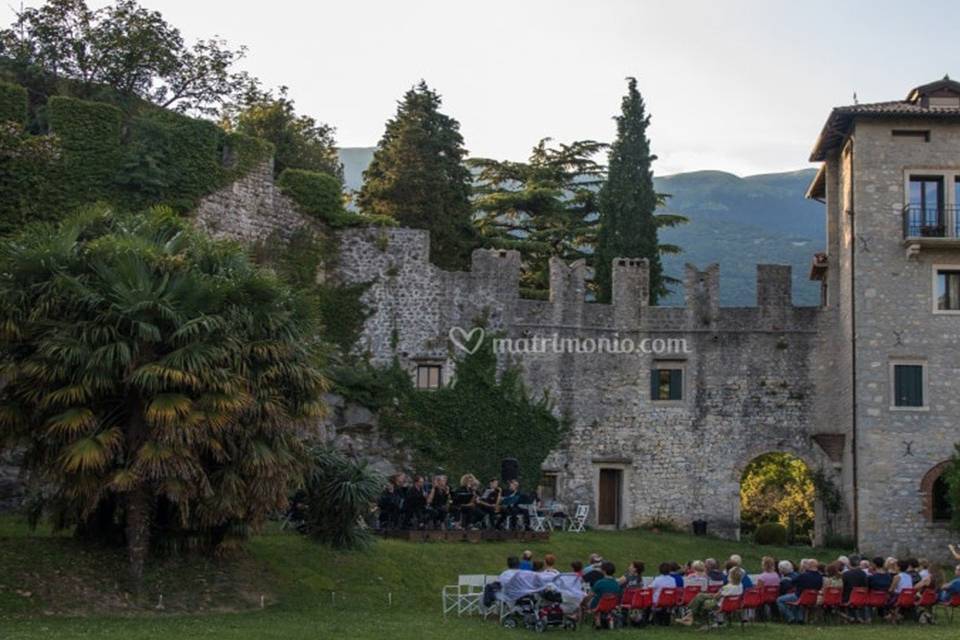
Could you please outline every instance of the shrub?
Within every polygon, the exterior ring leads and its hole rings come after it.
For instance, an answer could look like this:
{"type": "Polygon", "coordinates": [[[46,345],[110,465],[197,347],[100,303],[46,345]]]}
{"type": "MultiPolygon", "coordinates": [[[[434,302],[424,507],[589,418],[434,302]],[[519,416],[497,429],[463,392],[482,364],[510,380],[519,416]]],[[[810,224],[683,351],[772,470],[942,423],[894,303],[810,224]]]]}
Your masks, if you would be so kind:
{"type": "Polygon", "coordinates": [[[14,122],[20,125],[25,125],[27,118],[27,94],[26,89],[20,86],[4,82],[0,82],[0,123],[5,122],[14,122]]]}
{"type": "Polygon", "coordinates": [[[772,545],[781,546],[785,544],[787,539],[787,529],[782,524],[774,522],[770,522],[759,525],[756,530],[754,536],[755,543],[761,545],[772,545]]]}
{"type": "Polygon", "coordinates": [[[312,467],[306,478],[307,510],[306,532],[319,541],[337,549],[356,549],[368,546],[372,539],[370,532],[359,524],[379,495],[385,482],[384,478],[362,462],[353,461],[338,451],[324,447],[318,447],[312,451],[312,467]]]}

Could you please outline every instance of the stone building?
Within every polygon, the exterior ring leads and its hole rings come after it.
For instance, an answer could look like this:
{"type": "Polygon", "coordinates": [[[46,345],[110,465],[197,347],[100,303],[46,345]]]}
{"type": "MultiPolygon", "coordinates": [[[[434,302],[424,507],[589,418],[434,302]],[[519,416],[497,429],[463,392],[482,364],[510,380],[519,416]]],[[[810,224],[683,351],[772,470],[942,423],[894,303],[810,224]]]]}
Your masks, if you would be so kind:
{"type": "Polygon", "coordinates": [[[835,379],[835,404],[827,415],[850,440],[844,464],[849,470],[846,494],[853,518],[851,524],[861,545],[904,552],[908,550],[941,555],[949,538],[946,525],[949,515],[942,472],[960,433],[960,215],[960,84],[947,78],[913,89],[905,100],[840,107],[833,109],[809,159],[823,163],[807,194],[826,203],[828,250],[813,263],[812,276],[822,283],[825,298],[821,324],[825,343],[840,357],[835,379]]]}

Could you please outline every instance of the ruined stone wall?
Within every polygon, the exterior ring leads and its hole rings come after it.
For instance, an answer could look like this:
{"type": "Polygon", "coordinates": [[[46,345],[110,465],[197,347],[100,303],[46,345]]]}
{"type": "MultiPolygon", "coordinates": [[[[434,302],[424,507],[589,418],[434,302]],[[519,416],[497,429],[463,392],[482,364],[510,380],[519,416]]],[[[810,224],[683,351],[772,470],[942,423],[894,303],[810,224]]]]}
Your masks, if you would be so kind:
{"type": "Polygon", "coordinates": [[[298,211],[292,200],[280,192],[273,181],[273,159],[258,165],[247,174],[232,184],[203,198],[196,209],[194,216],[197,226],[215,237],[228,238],[246,242],[263,240],[275,232],[285,238],[304,226],[319,227],[314,220],[298,211]]]}

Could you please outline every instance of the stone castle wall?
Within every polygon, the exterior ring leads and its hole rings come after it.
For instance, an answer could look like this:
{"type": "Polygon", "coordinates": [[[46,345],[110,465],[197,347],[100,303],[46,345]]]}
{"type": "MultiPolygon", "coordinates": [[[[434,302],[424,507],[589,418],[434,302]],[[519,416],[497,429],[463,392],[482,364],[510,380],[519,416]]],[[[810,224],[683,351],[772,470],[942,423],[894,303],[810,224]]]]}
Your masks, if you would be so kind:
{"type": "Polygon", "coordinates": [[[447,380],[455,366],[456,350],[447,337],[452,327],[468,330],[482,319],[486,328],[514,339],[631,339],[636,345],[645,339],[685,339],[690,352],[662,356],[685,370],[686,386],[683,401],[651,401],[650,372],[658,358],[652,354],[533,353],[500,356],[520,366],[530,387],[555,399],[557,413],[571,418],[573,427],[564,445],[547,459],[545,470],[557,474],[560,499],[566,503],[585,502],[596,508],[600,468],[620,469],[623,486],[621,526],[637,525],[656,517],[666,517],[682,524],[703,517],[718,534],[737,535],[739,518],[739,481],[745,465],[759,454],[783,450],[797,455],[841,484],[845,434],[835,422],[818,419],[816,390],[836,363],[824,355],[820,309],[791,306],[790,267],[771,265],[758,266],[757,307],[721,308],[718,301],[719,269],[715,264],[703,271],[688,266],[685,283],[686,307],[647,307],[648,273],[644,260],[614,260],[614,294],[612,305],[587,303],[585,264],[551,261],[550,301],[519,299],[520,256],[514,251],[476,250],[469,272],[448,273],[429,263],[429,237],[425,231],[391,228],[352,230],[340,233],[339,278],[350,283],[369,283],[364,300],[372,311],[357,349],[383,365],[397,358],[412,371],[421,363],[441,364],[447,380]]]}

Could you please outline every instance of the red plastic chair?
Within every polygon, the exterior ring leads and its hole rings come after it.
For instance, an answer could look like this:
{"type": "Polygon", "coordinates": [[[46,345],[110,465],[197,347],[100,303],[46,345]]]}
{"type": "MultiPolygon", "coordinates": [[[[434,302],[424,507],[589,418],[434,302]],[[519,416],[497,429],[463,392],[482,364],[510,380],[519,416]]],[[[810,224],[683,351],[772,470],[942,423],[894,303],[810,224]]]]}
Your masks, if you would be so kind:
{"type": "Polygon", "coordinates": [[[960,593],[955,593],[947,603],[944,603],[944,606],[947,607],[949,615],[949,619],[952,625],[954,611],[960,607],[960,593]]]}
{"type": "Polygon", "coordinates": [[[758,610],[763,607],[763,590],[759,587],[754,587],[744,591],[741,603],[741,624],[745,619],[752,620],[756,619],[758,610]]]}
{"type": "Polygon", "coordinates": [[[692,602],[694,598],[702,592],[702,588],[699,586],[692,585],[688,586],[684,586],[682,599],[683,597],[682,606],[689,606],[692,602]]]}
{"type": "Polygon", "coordinates": [[[906,611],[912,611],[916,605],[916,591],[913,589],[903,589],[897,596],[893,606],[893,615],[891,619],[893,623],[898,624],[906,611]]]}
{"type": "Polygon", "coordinates": [[[636,610],[650,610],[653,606],[653,589],[649,588],[640,588],[633,595],[633,600],[631,604],[631,609],[636,610]]]}
{"type": "MultiPolygon", "coordinates": [[[[729,596],[721,598],[720,605],[716,612],[723,616],[724,623],[729,624],[731,623],[733,614],[741,611],[742,601],[741,597],[729,596]]],[[[740,618],[741,628],[743,625],[743,618],[741,613],[740,618]]]]}
{"type": "Polygon", "coordinates": [[[762,586],[763,609],[765,618],[769,621],[773,616],[773,612],[776,608],[777,600],[780,595],[780,589],[778,585],[762,586]]]}
{"type": "Polygon", "coordinates": [[[625,587],[621,595],[620,608],[626,613],[628,613],[632,607],[636,592],[640,591],[641,587],[632,586],[630,587],[625,587]]]}
{"type": "Polygon", "coordinates": [[[620,599],[618,595],[612,594],[606,594],[601,597],[593,611],[594,615],[594,627],[600,627],[604,616],[606,616],[608,629],[614,629],[616,625],[616,616],[613,614],[620,604],[620,599]]]}
{"type": "Polygon", "coordinates": [[[712,583],[714,584],[709,584],[707,589],[708,593],[715,593],[719,592],[722,587],[722,584],[718,583],[712,583]]]}
{"type": "Polygon", "coordinates": [[[682,592],[676,588],[662,588],[658,596],[657,600],[654,604],[657,609],[671,609],[682,604],[682,592]]]}
{"type": "Polygon", "coordinates": [[[842,596],[842,588],[838,587],[824,587],[822,594],[822,600],[820,603],[825,615],[828,614],[835,615],[843,605],[842,596]]]}
{"type": "Polygon", "coordinates": [[[917,607],[934,607],[938,602],[938,595],[936,590],[928,588],[921,592],[916,604],[917,607]]]}
{"type": "Polygon", "coordinates": [[[863,610],[869,606],[869,590],[865,587],[856,587],[851,590],[848,601],[842,605],[845,608],[850,612],[855,612],[863,610]]]}
{"type": "Polygon", "coordinates": [[[888,592],[880,590],[869,590],[867,607],[873,610],[873,615],[880,615],[880,612],[886,608],[888,597],[888,592]]]}
{"type": "Polygon", "coordinates": [[[819,592],[814,589],[806,589],[801,592],[797,600],[791,603],[788,603],[789,606],[794,606],[802,608],[804,611],[804,621],[808,623],[810,613],[817,607],[819,592]]]}

